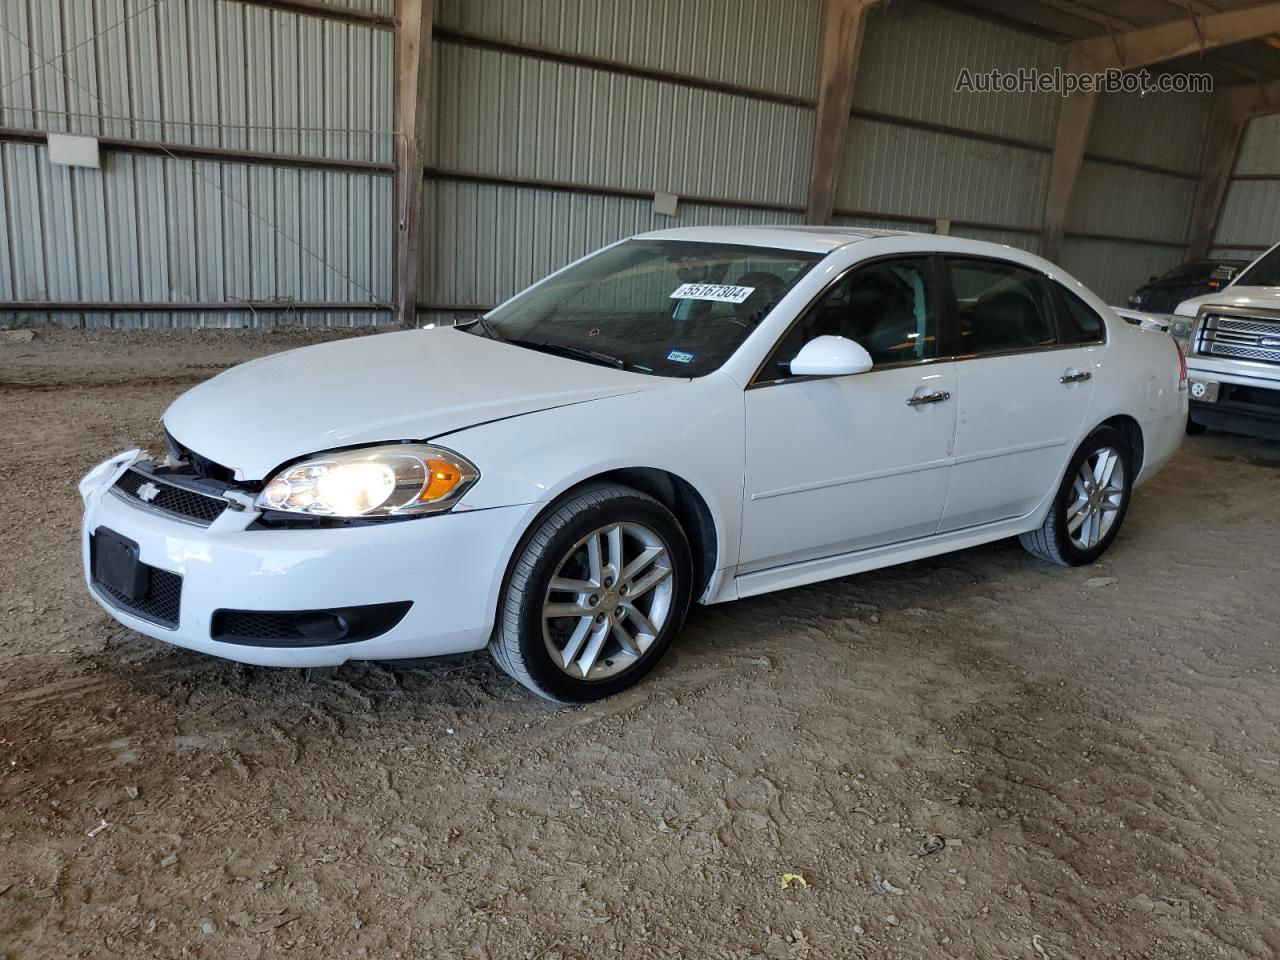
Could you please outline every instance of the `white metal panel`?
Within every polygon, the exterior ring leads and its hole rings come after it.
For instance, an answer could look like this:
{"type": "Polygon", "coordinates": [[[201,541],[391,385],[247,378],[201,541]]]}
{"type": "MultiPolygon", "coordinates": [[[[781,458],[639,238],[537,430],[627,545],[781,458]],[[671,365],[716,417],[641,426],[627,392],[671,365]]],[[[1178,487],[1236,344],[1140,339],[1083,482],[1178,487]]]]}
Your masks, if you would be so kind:
{"type": "Polygon", "coordinates": [[[812,110],[480,49],[435,43],[438,94],[436,164],[445,169],[668,192],[796,204],[803,203],[813,120],[812,110]]]}
{"type": "Polygon", "coordinates": [[[221,0],[172,0],[154,5],[135,0],[0,0],[0,12],[7,32],[0,41],[0,121],[7,126],[228,148],[245,148],[339,158],[391,160],[393,38],[389,30],[221,0]]]}
{"type": "Polygon", "coordinates": [[[34,314],[0,304],[0,326],[34,323],[66,327],[111,328],[130,329],[145,328],[253,328],[281,325],[328,326],[367,326],[390,323],[390,312],[350,311],[255,312],[250,310],[205,312],[112,312],[108,313],[64,312],[34,314]]]}
{"type": "Polygon", "coordinates": [[[1118,93],[1099,96],[1091,124],[1087,151],[1104,156],[1129,160],[1198,175],[1201,167],[1203,147],[1212,110],[1212,94],[1136,94],[1118,93]]]}
{"type": "Polygon", "coordinates": [[[1273,175],[1280,176],[1280,114],[1253,119],[1247,126],[1234,172],[1238,175],[1273,175]]]}
{"type": "Polygon", "coordinates": [[[1280,239],[1280,181],[1273,180],[1255,181],[1235,180],[1230,183],[1214,238],[1214,246],[1229,246],[1233,244],[1248,244],[1271,245],[1280,239]]]}
{"type": "Polygon", "coordinates": [[[327,6],[331,6],[388,16],[393,16],[395,12],[396,0],[313,0],[313,2],[327,6]]]}
{"type": "Polygon", "coordinates": [[[916,0],[903,0],[870,8],[855,91],[855,107],[1052,146],[1057,103],[1055,94],[976,93],[955,89],[963,68],[977,74],[999,69],[1009,73],[1023,68],[1050,71],[1061,63],[1061,46],[1007,27],[916,0]]]}
{"type": "Polygon", "coordinates": [[[33,36],[25,0],[0,0],[0,17],[6,28],[0,35],[0,125],[18,128],[30,128],[38,125],[37,115],[31,111],[34,106],[35,84],[29,75],[37,63],[32,50],[21,38],[33,36]]]}
{"type": "Polygon", "coordinates": [[[4,266],[0,268],[0,289],[16,300],[198,302],[261,299],[355,302],[390,300],[390,178],[368,174],[270,167],[113,153],[102,171],[49,166],[44,146],[0,144],[0,179],[3,183],[4,266]]]}
{"type": "Polygon", "coordinates": [[[809,0],[655,0],[641,3],[631,0],[439,0],[435,20],[441,26],[498,39],[779,93],[816,99],[819,33],[821,29],[821,1],[809,0]]]}
{"type": "Polygon", "coordinates": [[[801,222],[801,215],[681,203],[677,217],[655,215],[648,200],[593,196],[554,191],[445,181],[427,184],[428,206],[433,220],[424,225],[438,240],[423,249],[422,302],[437,305],[494,305],[569,262],[618,239],[651,230],[680,226],[801,222]]]}
{"type": "Polygon", "coordinates": [[[1185,260],[1184,251],[1176,247],[1160,246],[1066,237],[1060,262],[1065,269],[1088,287],[1103,300],[1111,304],[1124,304],[1131,293],[1151,277],[1161,275],[1185,260]]]}
{"type": "Polygon", "coordinates": [[[1012,226],[1037,227],[1041,219],[1049,165],[1047,154],[945,134],[874,121],[855,120],[850,125],[835,206],[842,209],[936,218],[960,219],[1012,226]]]}
{"type": "Polygon", "coordinates": [[[1067,222],[1067,232],[1073,231],[1173,241],[1186,240],[1198,185],[1198,181],[1085,160],[1082,164],[1067,222]]]}

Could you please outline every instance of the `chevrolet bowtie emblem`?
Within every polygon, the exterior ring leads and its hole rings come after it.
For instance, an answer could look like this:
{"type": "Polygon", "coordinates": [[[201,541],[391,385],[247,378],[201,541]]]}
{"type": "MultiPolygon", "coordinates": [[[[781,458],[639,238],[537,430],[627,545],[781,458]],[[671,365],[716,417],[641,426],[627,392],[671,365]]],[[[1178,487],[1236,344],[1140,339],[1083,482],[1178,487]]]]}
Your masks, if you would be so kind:
{"type": "Polygon", "coordinates": [[[148,503],[152,502],[161,492],[160,488],[154,483],[147,481],[142,484],[138,489],[136,494],[138,498],[148,503]]]}

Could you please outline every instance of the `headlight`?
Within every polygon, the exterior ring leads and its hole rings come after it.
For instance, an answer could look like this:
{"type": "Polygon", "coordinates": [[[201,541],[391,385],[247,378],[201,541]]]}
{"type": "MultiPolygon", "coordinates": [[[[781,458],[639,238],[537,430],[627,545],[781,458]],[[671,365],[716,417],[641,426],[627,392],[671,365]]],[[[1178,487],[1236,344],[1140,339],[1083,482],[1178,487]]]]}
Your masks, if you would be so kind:
{"type": "Polygon", "coordinates": [[[275,473],[258,497],[255,505],[260,509],[327,517],[370,517],[411,515],[449,510],[479,477],[477,468],[458,454],[435,446],[412,444],[393,444],[321,454],[275,473]]]}
{"type": "Polygon", "coordinates": [[[1173,320],[1170,325],[1170,334],[1177,340],[1186,342],[1189,338],[1195,321],[1181,320],[1173,320]]]}

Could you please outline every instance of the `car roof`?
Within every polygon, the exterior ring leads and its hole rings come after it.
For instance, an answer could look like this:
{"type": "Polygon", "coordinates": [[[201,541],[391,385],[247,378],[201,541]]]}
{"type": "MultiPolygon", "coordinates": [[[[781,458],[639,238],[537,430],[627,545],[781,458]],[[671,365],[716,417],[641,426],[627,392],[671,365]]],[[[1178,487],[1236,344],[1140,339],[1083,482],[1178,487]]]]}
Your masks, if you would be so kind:
{"type": "Polygon", "coordinates": [[[850,245],[866,243],[871,249],[867,251],[868,257],[883,254],[923,254],[934,252],[951,255],[985,257],[1016,263],[1048,274],[1063,282],[1080,285],[1059,267],[1023,249],[1008,245],[956,236],[868,228],[815,225],[810,226],[763,225],[749,226],[693,227],[657,231],[638,235],[635,239],[671,240],[762,247],[815,253],[825,256],[850,245]]]}
{"type": "Polygon", "coordinates": [[[636,239],[672,240],[757,246],[826,254],[838,248],[857,241],[886,237],[909,236],[909,232],[853,227],[814,225],[810,226],[774,225],[753,225],[749,226],[712,226],[677,228],[639,234],[636,239]]]}

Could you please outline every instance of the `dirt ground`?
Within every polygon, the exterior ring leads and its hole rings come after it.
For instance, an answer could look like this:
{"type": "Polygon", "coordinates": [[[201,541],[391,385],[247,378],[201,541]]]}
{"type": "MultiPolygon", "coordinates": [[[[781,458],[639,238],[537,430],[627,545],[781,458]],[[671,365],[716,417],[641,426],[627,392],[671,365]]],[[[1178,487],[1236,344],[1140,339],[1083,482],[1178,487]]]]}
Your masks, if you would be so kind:
{"type": "Polygon", "coordinates": [[[319,331],[150,332],[43,332],[33,342],[0,344],[0,957],[328,957],[583,960],[590,958],[1225,958],[1280,956],[1280,562],[1280,446],[1217,434],[1189,439],[1174,463],[1138,493],[1118,543],[1097,567],[1067,570],[1040,565],[1011,542],[692,613],[687,629],[653,677],[615,701],[555,710],[501,675],[484,654],[414,668],[353,664],[325,678],[235,665],[165,647],[115,625],[87,596],[78,570],[78,477],[106,455],[137,444],[158,448],[158,416],[173,396],[231,362],[336,334],[319,331]],[[922,839],[933,835],[952,842],[922,856],[922,839]]]}

